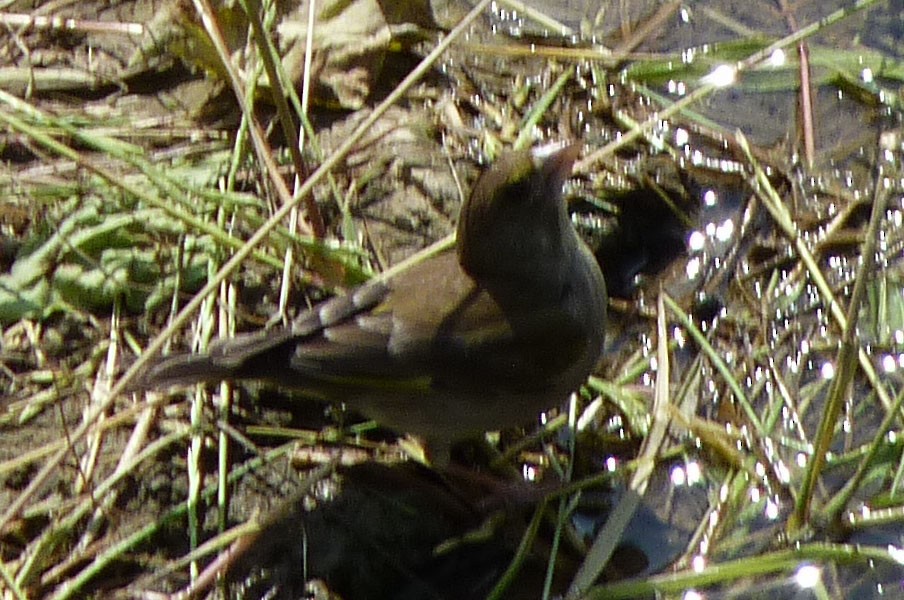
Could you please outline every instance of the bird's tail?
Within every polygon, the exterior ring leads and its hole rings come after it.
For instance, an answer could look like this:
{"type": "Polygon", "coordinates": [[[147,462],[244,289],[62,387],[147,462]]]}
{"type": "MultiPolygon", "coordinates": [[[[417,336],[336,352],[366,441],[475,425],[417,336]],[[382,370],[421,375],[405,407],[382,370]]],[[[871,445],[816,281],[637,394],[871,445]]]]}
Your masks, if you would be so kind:
{"type": "Polygon", "coordinates": [[[205,354],[179,354],[162,358],[151,364],[139,377],[138,381],[131,387],[133,391],[164,388],[202,383],[213,383],[228,379],[241,379],[245,378],[264,379],[279,373],[286,361],[284,353],[294,348],[294,334],[290,328],[278,328],[240,335],[234,338],[214,341],[205,354]]]}
{"type": "Polygon", "coordinates": [[[163,358],[151,364],[132,387],[133,391],[164,388],[179,385],[220,382],[225,379],[248,379],[284,382],[288,376],[298,382],[305,374],[303,368],[290,366],[290,357],[297,352],[298,344],[321,335],[325,328],[344,321],[358,313],[371,309],[387,296],[388,288],[382,281],[360,287],[355,293],[326,301],[316,309],[303,312],[290,325],[241,334],[233,338],[213,341],[206,354],[181,354],[163,358]]]}
{"type": "Polygon", "coordinates": [[[155,363],[139,376],[138,380],[133,387],[137,389],[163,389],[175,386],[184,386],[199,383],[215,382],[234,377],[233,367],[219,364],[208,355],[202,354],[181,354],[165,358],[155,363]]]}

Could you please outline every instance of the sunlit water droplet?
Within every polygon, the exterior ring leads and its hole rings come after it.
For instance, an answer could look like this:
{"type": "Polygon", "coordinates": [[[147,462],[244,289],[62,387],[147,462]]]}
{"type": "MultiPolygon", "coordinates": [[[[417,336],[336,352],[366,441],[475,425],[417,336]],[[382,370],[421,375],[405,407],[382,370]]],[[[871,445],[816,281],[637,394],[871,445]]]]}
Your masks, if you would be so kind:
{"type": "Polygon", "coordinates": [[[794,576],[795,583],[802,589],[810,589],[818,585],[821,579],[821,571],[816,565],[805,564],[798,569],[794,576]]]}

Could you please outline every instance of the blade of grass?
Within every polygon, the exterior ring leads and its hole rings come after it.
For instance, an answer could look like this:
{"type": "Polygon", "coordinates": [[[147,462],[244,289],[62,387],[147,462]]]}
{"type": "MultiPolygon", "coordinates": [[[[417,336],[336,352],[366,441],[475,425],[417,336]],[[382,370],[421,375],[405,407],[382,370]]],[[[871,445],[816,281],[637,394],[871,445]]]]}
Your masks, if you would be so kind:
{"type": "MultiPolygon", "coordinates": [[[[285,90],[293,85],[285,79],[285,73],[277,68],[280,59],[271,37],[267,35],[260,17],[262,10],[261,3],[257,0],[238,0],[248,18],[254,39],[258,49],[258,54],[266,70],[272,100],[277,109],[282,130],[295,167],[296,174],[303,176],[306,172],[297,130],[294,120],[290,111],[285,90]]],[[[305,205],[312,230],[315,238],[323,238],[325,234],[325,227],[323,219],[312,196],[307,195],[305,205]]]]}
{"type": "Polygon", "coordinates": [[[530,522],[524,533],[517,549],[514,557],[508,567],[494,587],[486,597],[486,600],[498,600],[504,597],[505,592],[511,585],[529,553],[543,520],[543,516],[546,510],[547,503],[544,501],[538,505],[530,522]]]}
{"type": "MultiPolygon", "coordinates": [[[[808,520],[816,481],[825,463],[826,454],[832,439],[837,419],[843,404],[845,393],[850,387],[858,357],[860,366],[869,379],[886,410],[892,410],[893,403],[884,385],[878,379],[871,361],[863,348],[854,342],[855,326],[861,300],[865,290],[865,276],[864,265],[870,260],[864,255],[846,315],[824,277],[818,264],[800,234],[790,213],[758,162],[753,156],[748,143],[742,133],[738,132],[735,137],[754,171],[754,190],[782,231],[790,240],[833,317],[842,330],[842,343],[836,358],[837,370],[814,444],[814,448],[799,493],[794,513],[788,522],[788,532],[795,533],[805,526],[808,520]]],[[[864,250],[874,248],[875,240],[874,236],[866,238],[864,250]]]]}
{"type": "MultiPolygon", "coordinates": [[[[130,183],[118,174],[101,165],[96,161],[87,158],[74,149],[58,141],[40,129],[9,113],[0,110],[0,120],[16,130],[31,138],[43,146],[93,172],[130,195],[151,206],[161,209],[169,215],[197,230],[208,235],[223,245],[241,249],[243,245],[242,240],[235,238],[201,218],[175,207],[172,202],[166,202],[137,185],[130,183]]],[[[128,160],[129,154],[127,147],[110,138],[98,139],[84,136],[74,128],[61,125],[63,130],[86,142],[92,147],[128,160]]],[[[137,167],[155,183],[165,186],[165,189],[172,189],[157,171],[143,161],[133,160],[132,164],[137,167]]],[[[277,268],[281,268],[283,262],[271,256],[260,252],[253,252],[255,259],[277,268]]],[[[20,100],[0,90],[0,101],[21,109],[24,103],[20,100]]],[[[27,113],[42,120],[48,118],[34,108],[27,113]]]]}
{"type": "MultiPolygon", "coordinates": [[[[853,347],[855,343],[856,326],[860,305],[863,299],[869,274],[875,267],[875,256],[880,224],[885,217],[887,203],[890,193],[883,183],[888,178],[881,163],[876,172],[873,204],[866,234],[860,253],[861,261],[856,276],[847,316],[848,324],[841,344],[853,347]]],[[[904,391],[897,396],[893,405],[887,413],[878,429],[874,434],[869,450],[859,464],[855,473],[826,506],[826,511],[832,521],[837,520],[862,481],[873,459],[885,440],[885,436],[899,416],[904,396],[904,391]]],[[[817,436],[814,445],[817,452],[826,449],[822,454],[813,454],[824,462],[828,446],[832,439],[837,415],[845,398],[835,398],[834,393],[830,398],[830,402],[836,402],[840,405],[830,407],[836,414],[830,414],[828,405],[823,415],[824,422],[820,424],[819,434],[828,437],[824,440],[817,436]]],[[[804,518],[807,513],[806,506],[798,509],[798,518],[804,518]]],[[[892,164],[892,172],[898,171],[892,164]]]]}
{"type": "MultiPolygon", "coordinates": [[[[255,153],[259,162],[270,179],[283,207],[287,207],[286,214],[298,201],[305,200],[310,215],[318,213],[309,189],[294,200],[276,164],[273,152],[259,123],[249,105],[243,81],[231,60],[230,53],[215,16],[216,12],[208,0],[193,0],[193,4],[201,19],[210,40],[217,52],[228,79],[233,89],[235,98],[247,121],[255,153]]],[[[305,233],[322,237],[316,235],[316,231],[304,226],[305,233]]]]}
{"type": "Polygon", "coordinates": [[[885,547],[815,543],[803,545],[798,548],[778,551],[707,566],[701,571],[690,569],[681,572],[651,577],[641,580],[631,580],[593,588],[584,596],[584,600],[614,600],[651,597],[649,595],[680,594],[693,589],[729,583],[733,581],[773,573],[790,572],[798,568],[803,561],[861,563],[865,567],[873,560],[896,565],[901,564],[885,547]]]}
{"type": "Polygon", "coordinates": [[[679,322],[691,335],[713,364],[718,372],[722,375],[755,431],[759,437],[765,436],[766,432],[758,414],[744,392],[739,383],[724,360],[712,346],[704,334],[696,326],[691,319],[671,297],[665,296],[665,302],[671,312],[675,315],[679,322]]]}
{"type": "Polygon", "coordinates": [[[562,73],[561,73],[549,90],[546,91],[525,117],[521,125],[519,135],[513,145],[514,149],[520,149],[529,147],[535,132],[535,127],[542,116],[551,105],[555,98],[559,96],[565,85],[574,76],[574,68],[568,68],[562,73]]]}
{"type": "Polygon", "coordinates": [[[603,528],[598,532],[584,560],[572,581],[566,594],[566,600],[582,598],[598,578],[604,569],[643,497],[656,464],[658,455],[666,437],[671,419],[670,402],[670,366],[669,343],[665,306],[666,294],[660,290],[657,306],[657,365],[652,424],[648,435],[644,441],[637,459],[637,470],[633,473],[628,489],[611,514],[603,528]]]}
{"type": "MultiPolygon", "coordinates": [[[[85,595],[85,586],[96,577],[102,574],[104,568],[131,549],[148,540],[152,536],[178,519],[184,518],[188,508],[186,503],[180,503],[155,521],[133,533],[95,557],[93,561],[74,578],[63,583],[47,596],[50,600],[67,600],[74,597],[79,598],[85,595]]],[[[273,449],[262,456],[248,460],[246,463],[232,469],[229,479],[229,483],[234,483],[250,472],[292,451],[295,446],[294,441],[273,449]]],[[[201,491],[201,500],[208,502],[216,495],[218,485],[215,481],[201,491]]],[[[306,481],[319,481],[318,477],[322,478],[321,473],[334,468],[333,464],[328,464],[315,471],[306,481]]]]}

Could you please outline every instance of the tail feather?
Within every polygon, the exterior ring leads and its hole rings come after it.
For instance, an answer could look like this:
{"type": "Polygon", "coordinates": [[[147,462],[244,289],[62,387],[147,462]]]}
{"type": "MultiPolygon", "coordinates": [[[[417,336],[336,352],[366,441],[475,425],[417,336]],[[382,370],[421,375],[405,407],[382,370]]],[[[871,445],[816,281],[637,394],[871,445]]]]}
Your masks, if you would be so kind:
{"type": "Polygon", "coordinates": [[[291,375],[296,382],[305,374],[304,370],[292,365],[291,357],[297,350],[298,344],[320,337],[325,328],[342,323],[357,314],[371,309],[386,298],[390,290],[384,282],[375,282],[364,286],[348,296],[336,297],[300,314],[290,326],[273,328],[239,335],[233,338],[214,341],[206,354],[181,354],[163,358],[148,367],[133,388],[137,390],[163,388],[172,386],[219,382],[225,379],[247,379],[283,381],[291,375]]]}
{"type": "Polygon", "coordinates": [[[139,378],[133,389],[137,390],[156,389],[200,383],[215,383],[225,379],[264,378],[271,372],[279,372],[280,368],[286,361],[284,354],[287,348],[292,348],[294,339],[291,329],[277,328],[272,330],[240,335],[234,338],[215,341],[207,354],[178,354],[162,358],[151,364],[139,378]]]}
{"type": "Polygon", "coordinates": [[[154,364],[142,375],[137,383],[136,387],[140,389],[162,389],[174,386],[183,386],[205,382],[215,382],[231,378],[234,370],[232,367],[217,364],[210,356],[201,354],[181,354],[165,358],[154,364]]]}

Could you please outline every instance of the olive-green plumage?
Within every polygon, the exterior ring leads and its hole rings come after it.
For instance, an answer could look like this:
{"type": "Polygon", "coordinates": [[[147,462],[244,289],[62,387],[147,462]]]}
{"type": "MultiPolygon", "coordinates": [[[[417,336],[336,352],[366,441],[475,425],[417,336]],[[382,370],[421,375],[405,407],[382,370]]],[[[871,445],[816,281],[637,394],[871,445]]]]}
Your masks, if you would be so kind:
{"type": "Polygon", "coordinates": [[[303,312],[291,324],[218,342],[207,355],[180,355],[163,358],[144,374],[142,386],[155,387],[232,378],[265,380],[343,402],[391,428],[424,436],[441,445],[479,432],[528,423],[541,411],[557,404],[584,381],[597,362],[603,348],[607,298],[600,266],[572,227],[560,190],[577,156],[578,146],[570,146],[540,161],[525,150],[504,154],[479,178],[461,212],[455,249],[428,259],[384,281],[376,281],[303,312]]]}

